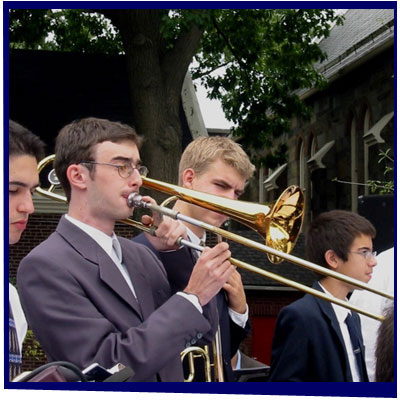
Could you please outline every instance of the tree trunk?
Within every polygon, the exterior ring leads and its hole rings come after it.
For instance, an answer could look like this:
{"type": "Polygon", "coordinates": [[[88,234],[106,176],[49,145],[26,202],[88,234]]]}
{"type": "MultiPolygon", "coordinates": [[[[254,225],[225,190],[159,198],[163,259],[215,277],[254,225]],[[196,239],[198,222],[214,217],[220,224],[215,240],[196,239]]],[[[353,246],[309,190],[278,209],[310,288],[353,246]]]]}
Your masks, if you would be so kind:
{"type": "MultiPolygon", "coordinates": [[[[160,32],[161,14],[163,10],[104,10],[104,14],[109,17],[119,30],[123,40],[126,53],[135,127],[138,133],[144,137],[145,141],[140,153],[144,164],[148,167],[152,178],[176,184],[178,180],[178,167],[182,149],[182,128],[179,116],[182,84],[189,65],[197,49],[202,33],[197,27],[193,27],[180,38],[176,42],[172,50],[166,50],[160,32]]],[[[152,193],[157,200],[160,197],[152,193]]]]}

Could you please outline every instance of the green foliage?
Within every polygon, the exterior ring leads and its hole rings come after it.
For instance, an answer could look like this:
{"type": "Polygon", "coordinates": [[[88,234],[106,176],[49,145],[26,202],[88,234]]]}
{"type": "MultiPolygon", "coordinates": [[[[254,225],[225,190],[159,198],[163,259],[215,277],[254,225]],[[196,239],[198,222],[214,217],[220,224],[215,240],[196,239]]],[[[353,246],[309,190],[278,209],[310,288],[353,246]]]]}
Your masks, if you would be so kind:
{"type": "MultiPolygon", "coordinates": [[[[290,130],[290,119],[295,116],[305,119],[309,117],[310,111],[295,93],[300,89],[324,86],[324,79],[315,69],[315,64],[325,59],[316,41],[329,35],[329,29],[333,22],[341,25],[343,17],[335,16],[334,10],[311,9],[209,9],[205,10],[165,9],[157,10],[158,18],[149,19],[155,28],[159,25],[159,36],[151,38],[159,57],[159,64],[163,65],[163,56],[185,51],[184,39],[190,42],[190,31],[194,26],[203,33],[198,51],[186,55],[188,60],[194,56],[198,65],[191,71],[194,79],[199,78],[208,91],[209,98],[220,100],[227,119],[234,124],[233,134],[237,136],[256,164],[272,168],[285,161],[287,146],[281,139],[281,144],[275,140],[290,130]],[[218,70],[219,75],[212,74],[218,70]]],[[[97,13],[89,10],[10,10],[10,48],[22,48],[106,53],[115,54],[123,52],[122,40],[111,20],[124,28],[126,42],[132,41],[135,34],[134,18],[148,17],[147,10],[131,10],[101,10],[97,13]],[[101,12],[111,18],[107,20],[101,12]]],[[[174,59],[168,58],[168,64],[173,64],[174,59]]],[[[142,110],[150,115],[152,110],[142,110]]]]}
{"type": "Polygon", "coordinates": [[[32,330],[28,329],[25,339],[24,344],[25,342],[24,349],[24,357],[27,358],[33,359],[38,361],[42,360],[45,356],[45,354],[40,344],[35,338],[33,333],[32,330]]]}
{"type": "Polygon", "coordinates": [[[14,9],[9,10],[10,26],[9,32],[10,36],[10,49],[28,49],[57,51],[69,51],[93,53],[115,54],[119,54],[123,52],[123,46],[118,34],[115,30],[110,21],[100,14],[86,10],[71,9],[67,10],[52,10],[34,9],[30,10],[14,9]]]}
{"type": "Polygon", "coordinates": [[[216,10],[213,16],[213,27],[207,30],[203,38],[201,51],[195,57],[200,66],[192,71],[194,78],[199,77],[209,92],[209,98],[220,100],[226,117],[236,125],[233,134],[241,138],[241,142],[256,162],[272,168],[284,161],[286,154],[286,144],[273,147],[274,140],[290,130],[290,121],[293,116],[309,119],[310,111],[295,93],[298,89],[324,86],[323,77],[315,70],[314,65],[325,58],[318,45],[316,39],[328,36],[332,20],[342,24],[342,17],[334,17],[334,10],[216,10]],[[208,72],[215,70],[224,66],[223,74],[212,75],[208,72]]]}
{"type": "MultiPolygon", "coordinates": [[[[370,186],[372,194],[373,193],[386,194],[390,194],[394,193],[394,180],[389,180],[385,181],[379,180],[370,180],[367,182],[370,186]]],[[[388,176],[392,176],[394,169],[394,159],[388,154],[392,151],[390,148],[385,151],[381,150],[379,154],[378,164],[385,164],[383,173],[385,177],[388,176]]]]}
{"type": "Polygon", "coordinates": [[[169,10],[162,10],[165,11],[162,15],[161,19],[160,32],[165,42],[165,49],[172,49],[180,36],[189,30],[192,25],[196,25],[200,29],[204,29],[210,25],[212,16],[215,10],[197,10],[189,9],[191,10],[179,9],[173,9],[169,10]]]}
{"type": "Polygon", "coordinates": [[[16,286],[16,277],[14,276],[9,276],[9,283],[10,283],[14,286],[16,286]]]}

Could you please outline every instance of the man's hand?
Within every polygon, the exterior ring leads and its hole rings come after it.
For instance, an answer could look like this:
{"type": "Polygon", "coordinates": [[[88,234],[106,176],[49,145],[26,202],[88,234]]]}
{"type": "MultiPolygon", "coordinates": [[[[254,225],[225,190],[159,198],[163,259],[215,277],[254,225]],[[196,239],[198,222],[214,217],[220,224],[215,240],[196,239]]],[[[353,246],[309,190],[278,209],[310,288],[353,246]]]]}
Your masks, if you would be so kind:
{"type": "Polygon", "coordinates": [[[219,291],[235,270],[236,267],[230,263],[229,259],[231,255],[228,244],[226,243],[220,243],[212,248],[205,248],[194,267],[187,286],[184,291],[185,292],[195,294],[199,299],[201,306],[206,305],[219,291]]]}
{"type": "MultiPolygon", "coordinates": [[[[146,236],[149,241],[157,251],[175,250],[179,248],[177,241],[180,237],[187,238],[186,228],[180,222],[169,217],[163,216],[156,212],[153,212],[153,217],[146,215],[142,216],[142,223],[148,226],[153,226],[156,228],[154,236],[146,232],[146,236]]],[[[155,200],[148,196],[144,196],[142,200],[156,204],[155,200]]]]}
{"type": "Polygon", "coordinates": [[[240,314],[244,314],[247,308],[246,305],[246,298],[244,288],[242,283],[241,276],[239,272],[235,270],[230,276],[226,283],[224,284],[223,288],[226,292],[228,297],[228,306],[234,311],[240,314]]]}

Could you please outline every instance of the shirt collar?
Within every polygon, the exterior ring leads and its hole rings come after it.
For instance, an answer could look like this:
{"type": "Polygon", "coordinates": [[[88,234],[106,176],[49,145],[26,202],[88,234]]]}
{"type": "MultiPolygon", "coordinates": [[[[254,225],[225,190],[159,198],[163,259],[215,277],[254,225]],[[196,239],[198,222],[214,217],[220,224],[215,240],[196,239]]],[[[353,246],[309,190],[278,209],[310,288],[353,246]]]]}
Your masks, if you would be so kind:
{"type": "MultiPolygon", "coordinates": [[[[78,220],[66,214],[65,217],[68,221],[72,223],[82,230],[98,243],[98,244],[107,254],[111,256],[113,248],[113,240],[115,239],[118,244],[115,246],[119,247],[119,251],[121,251],[119,242],[114,232],[111,237],[100,230],[78,220]]],[[[118,250],[116,250],[116,251],[118,255],[118,250]]]]}
{"type": "Polygon", "coordinates": [[[189,227],[186,226],[187,236],[188,234],[188,239],[193,243],[197,245],[200,245],[201,242],[205,243],[206,239],[206,235],[205,231],[203,235],[200,239],[193,231],[191,231],[189,227]]]}
{"type": "MultiPolygon", "coordinates": [[[[345,323],[344,322],[346,318],[351,312],[350,310],[343,307],[339,305],[332,303],[331,303],[337,318],[339,322],[345,323]]],[[[318,283],[322,289],[329,297],[334,298],[336,298],[320,283],[322,282],[318,282],[318,283]]],[[[348,299],[345,299],[346,302],[348,302],[348,299]]]]}

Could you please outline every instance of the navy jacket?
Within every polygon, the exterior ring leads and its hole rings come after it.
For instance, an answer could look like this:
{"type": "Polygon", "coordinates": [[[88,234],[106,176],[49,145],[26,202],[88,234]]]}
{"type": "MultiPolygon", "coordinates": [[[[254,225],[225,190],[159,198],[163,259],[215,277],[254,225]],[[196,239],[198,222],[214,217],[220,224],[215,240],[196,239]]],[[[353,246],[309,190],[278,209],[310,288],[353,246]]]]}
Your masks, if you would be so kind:
{"type": "MultiPolygon", "coordinates": [[[[269,380],[272,381],[343,382],[351,382],[352,378],[345,346],[338,322],[331,303],[306,293],[303,298],[282,309],[278,315],[272,347],[271,364],[269,380]]],[[[359,317],[356,313],[357,327],[362,342],[362,337],[359,317]]],[[[312,288],[322,291],[317,281],[312,288]]],[[[362,351],[364,358],[364,345],[362,351]]]]}

